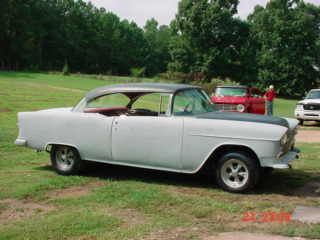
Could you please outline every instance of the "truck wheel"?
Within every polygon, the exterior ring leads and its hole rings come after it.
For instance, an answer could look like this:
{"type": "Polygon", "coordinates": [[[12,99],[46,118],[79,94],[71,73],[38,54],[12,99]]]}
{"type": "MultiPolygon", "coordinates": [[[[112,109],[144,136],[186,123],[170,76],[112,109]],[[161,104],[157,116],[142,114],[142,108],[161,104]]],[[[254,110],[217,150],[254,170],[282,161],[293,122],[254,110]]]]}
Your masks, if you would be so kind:
{"type": "Polygon", "coordinates": [[[299,119],[299,125],[303,126],[304,124],[304,120],[299,119]]]}
{"type": "Polygon", "coordinates": [[[216,176],[218,185],[223,189],[227,191],[235,193],[239,193],[244,192],[254,187],[258,183],[260,174],[260,168],[256,161],[245,152],[230,152],[223,155],[218,161],[216,169],[216,176]]]}
{"type": "Polygon", "coordinates": [[[61,175],[65,175],[65,176],[78,174],[83,168],[83,161],[82,161],[78,152],[75,148],[68,146],[53,146],[51,152],[51,159],[52,165],[57,173],[61,175]]]}

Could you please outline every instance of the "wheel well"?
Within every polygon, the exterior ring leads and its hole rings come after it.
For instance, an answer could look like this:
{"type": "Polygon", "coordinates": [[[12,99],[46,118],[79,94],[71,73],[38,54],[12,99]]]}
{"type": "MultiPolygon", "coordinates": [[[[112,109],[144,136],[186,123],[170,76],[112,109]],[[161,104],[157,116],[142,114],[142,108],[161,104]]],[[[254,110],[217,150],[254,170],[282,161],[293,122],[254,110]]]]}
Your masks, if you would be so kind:
{"type": "Polygon", "coordinates": [[[65,146],[70,147],[76,150],[80,156],[80,153],[77,147],[76,147],[72,145],[64,144],[60,144],[50,143],[45,146],[45,151],[49,153],[51,153],[51,152],[54,147],[61,146],[65,146]]]}
{"type": "Polygon", "coordinates": [[[246,146],[238,145],[223,145],[221,146],[220,146],[211,153],[213,154],[210,155],[206,161],[206,162],[202,168],[202,170],[210,170],[215,167],[215,163],[216,164],[218,159],[223,155],[228,152],[244,152],[247,154],[258,163],[259,167],[260,165],[259,159],[256,153],[250,148],[246,146]]]}

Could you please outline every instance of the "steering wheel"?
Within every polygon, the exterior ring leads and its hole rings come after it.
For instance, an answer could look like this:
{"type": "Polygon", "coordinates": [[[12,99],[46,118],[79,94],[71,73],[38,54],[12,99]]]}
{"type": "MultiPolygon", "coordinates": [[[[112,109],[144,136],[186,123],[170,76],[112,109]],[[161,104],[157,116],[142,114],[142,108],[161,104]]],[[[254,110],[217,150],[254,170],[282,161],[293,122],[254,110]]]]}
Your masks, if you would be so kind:
{"type": "Polygon", "coordinates": [[[185,113],[192,113],[193,104],[192,103],[188,103],[185,107],[183,111],[185,113]]]}

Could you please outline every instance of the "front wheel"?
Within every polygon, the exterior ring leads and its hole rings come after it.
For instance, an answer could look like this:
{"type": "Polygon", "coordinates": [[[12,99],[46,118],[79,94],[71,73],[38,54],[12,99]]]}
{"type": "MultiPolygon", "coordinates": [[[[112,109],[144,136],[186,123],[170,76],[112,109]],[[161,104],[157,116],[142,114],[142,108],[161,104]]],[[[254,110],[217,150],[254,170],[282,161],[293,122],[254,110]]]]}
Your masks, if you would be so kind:
{"type": "Polygon", "coordinates": [[[68,146],[53,146],[51,152],[51,159],[52,165],[57,173],[59,174],[68,176],[69,175],[74,175],[79,173],[83,168],[83,161],[82,161],[78,152],[75,148],[68,146]]]}
{"type": "Polygon", "coordinates": [[[251,157],[247,154],[243,152],[225,153],[219,160],[216,169],[216,176],[218,185],[223,189],[227,191],[235,193],[239,193],[244,192],[254,187],[258,183],[260,174],[260,168],[256,160],[251,157]]]}
{"type": "Polygon", "coordinates": [[[304,120],[300,119],[299,120],[299,125],[303,126],[304,124],[304,120]]]}

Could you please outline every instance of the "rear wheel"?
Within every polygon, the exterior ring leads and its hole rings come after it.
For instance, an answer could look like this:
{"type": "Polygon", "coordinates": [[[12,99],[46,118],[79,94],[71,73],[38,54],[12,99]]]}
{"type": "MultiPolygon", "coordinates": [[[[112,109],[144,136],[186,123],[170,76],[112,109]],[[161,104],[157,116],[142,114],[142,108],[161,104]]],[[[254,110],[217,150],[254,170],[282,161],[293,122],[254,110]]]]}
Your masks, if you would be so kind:
{"type": "Polygon", "coordinates": [[[53,146],[51,152],[51,159],[52,165],[57,173],[63,175],[71,175],[78,174],[83,168],[83,161],[82,161],[78,152],[75,148],[68,146],[64,146],[58,145],[60,146],[53,146]]]}
{"type": "Polygon", "coordinates": [[[218,185],[223,189],[230,192],[239,193],[244,192],[254,187],[258,183],[260,174],[260,168],[255,159],[254,159],[248,154],[244,152],[230,152],[223,155],[219,160],[216,169],[216,176],[218,185]]]}

